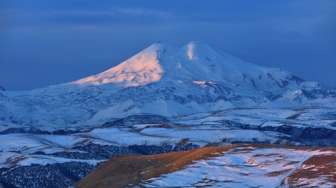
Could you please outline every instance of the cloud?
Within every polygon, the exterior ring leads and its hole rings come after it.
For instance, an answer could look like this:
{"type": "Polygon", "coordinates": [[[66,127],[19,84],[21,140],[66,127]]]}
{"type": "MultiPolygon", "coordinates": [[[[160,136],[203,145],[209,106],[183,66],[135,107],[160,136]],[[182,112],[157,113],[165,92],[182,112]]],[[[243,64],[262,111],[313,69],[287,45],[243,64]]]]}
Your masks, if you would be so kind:
{"type": "Polygon", "coordinates": [[[148,17],[150,16],[162,18],[169,18],[173,16],[171,12],[151,9],[141,8],[110,8],[112,9],[96,10],[63,10],[59,11],[59,10],[48,12],[43,12],[40,14],[49,15],[62,17],[67,16],[76,16],[80,17],[95,16],[105,16],[109,17],[118,16],[129,16],[133,17],[135,16],[148,17]]]}
{"type": "Polygon", "coordinates": [[[164,18],[169,18],[173,17],[173,14],[171,12],[159,10],[152,9],[138,8],[118,8],[114,9],[114,12],[127,15],[134,16],[152,16],[164,18]]]}
{"type": "Polygon", "coordinates": [[[133,8],[112,7],[107,9],[66,9],[44,10],[33,11],[31,10],[20,10],[12,9],[2,10],[0,13],[0,23],[4,23],[7,24],[7,27],[37,27],[52,26],[59,27],[63,25],[67,27],[71,25],[73,26],[80,25],[91,25],[118,24],[122,23],[133,24],[140,23],[145,24],[171,20],[175,19],[174,14],[170,12],[166,11],[159,10],[146,8],[141,8],[137,7],[133,8]]]}

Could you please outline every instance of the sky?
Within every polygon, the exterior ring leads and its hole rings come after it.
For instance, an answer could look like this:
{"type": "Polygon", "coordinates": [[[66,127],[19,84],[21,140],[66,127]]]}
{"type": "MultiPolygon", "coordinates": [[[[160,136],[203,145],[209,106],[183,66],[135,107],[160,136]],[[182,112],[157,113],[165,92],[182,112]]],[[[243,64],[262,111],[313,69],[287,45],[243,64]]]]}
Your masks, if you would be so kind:
{"type": "Polygon", "coordinates": [[[152,43],[159,41],[178,44],[183,44],[189,41],[200,41],[221,50],[232,54],[250,62],[264,66],[279,67],[305,79],[318,81],[327,87],[336,87],[336,0],[258,0],[254,1],[238,0],[122,0],[59,0],[55,1],[37,0],[0,0],[0,85],[9,90],[26,90],[75,80],[93,74],[97,73],[116,65],[152,43]]]}

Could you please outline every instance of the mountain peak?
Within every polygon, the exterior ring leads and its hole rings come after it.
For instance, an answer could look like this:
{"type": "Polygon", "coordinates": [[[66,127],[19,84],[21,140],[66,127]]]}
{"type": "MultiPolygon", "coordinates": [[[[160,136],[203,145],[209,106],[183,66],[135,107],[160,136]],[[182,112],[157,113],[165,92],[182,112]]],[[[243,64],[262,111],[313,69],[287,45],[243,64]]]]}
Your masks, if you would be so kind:
{"type": "Polygon", "coordinates": [[[106,84],[114,84],[123,86],[128,87],[145,85],[149,83],[155,82],[160,80],[163,74],[163,70],[159,62],[159,57],[163,50],[163,44],[159,43],[154,43],[122,63],[103,72],[74,82],[77,84],[91,84],[95,85],[106,84]]]}
{"type": "Polygon", "coordinates": [[[111,84],[115,86],[126,87],[133,87],[142,86],[161,81],[164,77],[164,80],[193,82],[194,80],[217,81],[224,81],[239,83],[237,82],[244,81],[249,76],[255,78],[269,71],[269,69],[245,62],[235,57],[225,53],[221,53],[213,49],[209,45],[196,41],[192,41],[180,47],[173,46],[159,42],[152,44],[135,55],[118,65],[98,74],[84,78],[74,82],[73,83],[81,85],[94,85],[111,84]]]}
{"type": "Polygon", "coordinates": [[[215,55],[217,52],[208,45],[204,43],[197,41],[191,41],[182,47],[182,50],[186,57],[189,61],[193,61],[200,60],[200,58],[208,56],[215,56],[215,55]]]}
{"type": "Polygon", "coordinates": [[[189,60],[195,60],[193,59],[197,58],[195,50],[196,50],[196,47],[198,47],[197,43],[192,41],[193,42],[189,42],[186,46],[185,49],[186,47],[186,54],[189,60]]]}

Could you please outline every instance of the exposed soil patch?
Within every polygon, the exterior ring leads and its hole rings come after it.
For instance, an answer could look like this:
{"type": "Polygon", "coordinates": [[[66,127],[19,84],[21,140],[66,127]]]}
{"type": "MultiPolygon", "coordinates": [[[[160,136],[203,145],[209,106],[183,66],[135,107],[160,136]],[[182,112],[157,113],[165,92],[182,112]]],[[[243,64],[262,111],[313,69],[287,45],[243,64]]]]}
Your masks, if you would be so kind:
{"type": "Polygon", "coordinates": [[[328,182],[329,184],[334,183],[332,184],[336,185],[336,153],[333,153],[329,154],[325,154],[313,156],[304,162],[302,166],[289,176],[287,181],[290,186],[290,187],[311,186],[311,182],[316,182],[316,180],[320,182],[322,186],[322,184],[328,182]]]}

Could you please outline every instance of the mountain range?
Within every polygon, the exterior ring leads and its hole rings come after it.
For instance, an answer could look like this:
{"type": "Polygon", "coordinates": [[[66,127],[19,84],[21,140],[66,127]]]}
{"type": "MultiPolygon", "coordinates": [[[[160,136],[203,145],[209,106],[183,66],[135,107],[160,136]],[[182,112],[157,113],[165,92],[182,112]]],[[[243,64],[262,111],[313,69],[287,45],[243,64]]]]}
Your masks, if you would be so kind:
{"type": "Polygon", "coordinates": [[[69,127],[87,125],[93,125],[136,114],[155,114],[170,117],[176,117],[196,113],[220,110],[239,107],[264,107],[268,108],[332,106],[335,102],[336,96],[335,90],[326,89],[316,82],[308,82],[288,72],[275,68],[268,68],[246,62],[229,54],[212,48],[208,45],[197,42],[190,42],[185,45],[177,46],[161,43],[154,43],[125,61],[101,73],[67,83],[26,91],[2,91],[0,98],[0,123],[11,125],[50,127],[69,127]]]}

